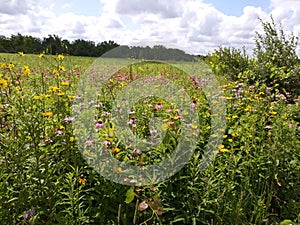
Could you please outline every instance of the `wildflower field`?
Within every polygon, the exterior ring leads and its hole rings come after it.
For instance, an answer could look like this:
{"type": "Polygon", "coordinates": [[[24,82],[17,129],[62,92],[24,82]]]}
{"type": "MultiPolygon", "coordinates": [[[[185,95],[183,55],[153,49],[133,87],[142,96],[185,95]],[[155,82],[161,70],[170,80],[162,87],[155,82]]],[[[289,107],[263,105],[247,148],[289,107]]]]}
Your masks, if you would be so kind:
{"type": "MultiPolygon", "coordinates": [[[[88,83],[97,83],[97,73],[89,68],[96,58],[66,56],[62,55],[28,55],[21,52],[14,54],[0,54],[0,224],[168,224],[300,224],[300,124],[299,81],[300,61],[294,53],[294,41],[283,41],[281,33],[274,35],[272,24],[263,23],[266,36],[257,36],[256,58],[251,58],[236,49],[220,48],[206,57],[205,62],[193,62],[197,66],[208,65],[218,82],[222,101],[226,104],[224,122],[218,134],[222,134],[220,143],[213,146],[214,159],[203,169],[202,165],[205,149],[213,130],[211,117],[216,116],[209,101],[209,93],[202,91],[210,85],[210,77],[199,79],[167,63],[143,60],[135,62],[122,68],[114,68],[115,73],[95,92],[96,100],[89,103],[96,113],[92,121],[93,131],[109,154],[120,161],[133,166],[144,166],[160,162],[171,155],[180,140],[180,127],[184,113],[163,98],[152,96],[135,103],[129,112],[121,112],[128,120],[128,126],[133,134],[141,138],[154,137],[162,132],[149,125],[154,118],[162,118],[160,129],[166,133],[162,142],[144,152],[128,143],[122,143],[118,138],[112,114],[113,106],[117,92],[141,78],[162,77],[173,81],[187,92],[190,98],[188,104],[196,115],[198,124],[190,124],[191,136],[197,136],[197,144],[187,164],[176,173],[165,180],[144,185],[133,185],[135,181],[130,176],[123,178],[125,171],[122,167],[114,166],[110,176],[121,179],[122,183],[113,182],[90,166],[89,159],[93,153],[94,140],[85,137],[79,140],[81,130],[73,129],[78,119],[74,111],[84,111],[85,107],[77,90],[88,71],[96,75],[88,83]],[[276,53],[279,48],[281,54],[276,53]]],[[[107,66],[113,64],[118,59],[106,59],[107,66]]],[[[122,104],[126,104],[131,99],[122,99],[122,104]]]]}

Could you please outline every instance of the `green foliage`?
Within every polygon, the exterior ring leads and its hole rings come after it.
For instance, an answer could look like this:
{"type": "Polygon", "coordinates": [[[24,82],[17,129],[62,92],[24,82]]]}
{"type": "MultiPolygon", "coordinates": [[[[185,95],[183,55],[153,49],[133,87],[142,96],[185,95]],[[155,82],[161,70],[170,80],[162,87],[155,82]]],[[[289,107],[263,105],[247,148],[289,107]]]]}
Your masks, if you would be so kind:
{"type": "Polygon", "coordinates": [[[300,94],[299,89],[297,90],[294,86],[300,84],[300,77],[297,68],[299,64],[299,60],[296,54],[296,49],[298,42],[298,37],[293,35],[289,36],[285,35],[282,26],[278,29],[272,17],[271,18],[271,22],[265,22],[261,21],[264,33],[264,34],[257,33],[256,40],[255,38],[256,46],[254,51],[257,61],[255,62],[253,70],[256,75],[255,79],[251,80],[254,82],[264,83],[268,85],[273,86],[276,84],[280,85],[277,88],[280,94],[286,94],[286,92],[292,92],[292,95],[295,96],[300,94]]]}
{"type": "Polygon", "coordinates": [[[206,57],[206,61],[216,76],[224,76],[230,79],[231,80],[237,80],[239,74],[244,72],[248,68],[249,64],[249,60],[247,54],[246,56],[246,51],[245,49],[241,50],[235,48],[221,47],[217,50],[216,50],[212,53],[206,57]]]}

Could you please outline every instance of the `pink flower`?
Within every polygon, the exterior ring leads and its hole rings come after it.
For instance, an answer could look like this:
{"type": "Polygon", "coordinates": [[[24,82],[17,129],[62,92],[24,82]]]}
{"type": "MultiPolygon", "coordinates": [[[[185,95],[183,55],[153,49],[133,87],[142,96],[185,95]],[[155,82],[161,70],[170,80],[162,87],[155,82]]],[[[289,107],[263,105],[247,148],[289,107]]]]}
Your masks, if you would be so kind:
{"type": "Polygon", "coordinates": [[[74,117],[68,117],[64,118],[64,121],[68,123],[72,123],[72,122],[74,119],[74,117]]]}
{"type": "Polygon", "coordinates": [[[104,143],[103,144],[107,147],[111,144],[111,142],[107,140],[106,140],[102,142],[104,143]]]}
{"type": "Polygon", "coordinates": [[[87,146],[91,146],[95,143],[90,139],[88,139],[86,142],[87,146]]]}
{"type": "Polygon", "coordinates": [[[128,123],[129,124],[135,124],[137,121],[137,119],[133,117],[131,118],[130,119],[128,123]]]}
{"type": "Polygon", "coordinates": [[[95,127],[96,129],[100,129],[104,127],[104,122],[103,124],[102,120],[99,119],[96,124],[95,127]]]}

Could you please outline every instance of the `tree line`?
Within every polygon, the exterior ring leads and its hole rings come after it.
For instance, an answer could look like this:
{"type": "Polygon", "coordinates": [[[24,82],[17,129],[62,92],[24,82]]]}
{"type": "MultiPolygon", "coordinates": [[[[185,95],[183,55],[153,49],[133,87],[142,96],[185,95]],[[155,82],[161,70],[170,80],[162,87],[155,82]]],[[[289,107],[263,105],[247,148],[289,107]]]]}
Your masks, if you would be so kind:
{"type": "Polygon", "coordinates": [[[186,61],[192,61],[195,59],[195,55],[188,54],[181,50],[180,49],[168,48],[162,45],[155,45],[152,47],[147,46],[143,47],[139,46],[135,46],[131,47],[125,45],[113,49],[107,53],[103,55],[103,57],[116,58],[132,58],[136,59],[157,60],[165,60],[186,61]]]}
{"type": "Polygon", "coordinates": [[[152,47],[146,46],[145,47],[137,46],[132,47],[126,46],[121,46],[113,41],[110,40],[99,43],[87,40],[77,39],[71,42],[56,35],[48,35],[48,37],[38,38],[28,35],[23,35],[19,33],[16,35],[12,35],[8,37],[0,35],[0,52],[5,53],[12,53],[23,52],[27,54],[38,54],[43,52],[47,54],[57,55],[58,54],[63,54],[77,56],[84,56],[97,57],[102,56],[114,58],[131,58],[153,60],[164,60],[187,61],[193,61],[196,57],[193,55],[187,54],[183,51],[178,49],[168,48],[162,45],[157,45],[152,47]]]}
{"type": "Polygon", "coordinates": [[[19,33],[16,35],[12,35],[8,37],[0,35],[0,52],[5,53],[12,53],[23,52],[27,54],[38,54],[42,52],[53,55],[60,54],[64,54],[78,56],[85,56],[98,57],[119,45],[113,41],[105,41],[100,43],[96,43],[92,41],[80,39],[77,39],[71,42],[56,35],[50,35],[41,39],[28,35],[23,35],[19,33]]]}

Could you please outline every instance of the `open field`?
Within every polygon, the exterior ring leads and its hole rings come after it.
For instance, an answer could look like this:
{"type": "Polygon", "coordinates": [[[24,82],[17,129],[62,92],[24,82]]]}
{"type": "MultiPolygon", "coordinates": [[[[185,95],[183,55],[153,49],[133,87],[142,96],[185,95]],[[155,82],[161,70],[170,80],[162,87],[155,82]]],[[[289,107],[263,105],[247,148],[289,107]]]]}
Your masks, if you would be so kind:
{"type": "MultiPolygon", "coordinates": [[[[100,73],[96,66],[91,67],[96,58],[81,57],[10,54],[0,54],[0,220],[6,224],[192,224],[278,224],[285,220],[295,224],[300,223],[300,110],[299,97],[281,94],[277,81],[263,84],[252,82],[253,77],[250,69],[235,78],[218,75],[221,70],[214,69],[216,82],[211,82],[211,77],[196,77],[169,64],[148,61],[134,62],[130,64],[112,59],[107,59],[96,65],[109,71],[116,71],[112,75],[100,73]],[[145,152],[120,140],[115,126],[118,121],[110,114],[121,105],[114,106],[118,92],[142,78],[149,78],[152,85],[151,78],[167,79],[184,88],[189,97],[186,101],[191,108],[189,113],[195,112],[196,117],[190,125],[191,133],[184,133],[181,124],[185,122],[184,111],[178,110],[179,106],[163,98],[154,96],[135,102],[130,112],[120,112],[128,122],[129,131],[141,139],[158,135],[163,141],[145,152]],[[135,166],[144,166],[160,162],[172,155],[184,135],[191,139],[196,138],[196,146],[187,164],[167,180],[136,186],[128,186],[123,183],[134,184],[131,174],[120,166],[113,167],[111,174],[105,177],[101,176],[89,162],[94,159],[94,141],[88,134],[95,135],[105,146],[106,153],[124,163],[135,166]],[[210,141],[211,134],[220,135],[221,142],[212,146],[214,158],[206,168],[202,169],[205,147],[210,141]],[[74,126],[85,111],[86,104],[90,104],[95,114],[90,120],[92,130],[86,131],[87,127],[74,126]],[[212,118],[222,115],[224,125],[219,127],[212,123],[212,118]],[[95,95],[93,101],[88,102],[80,95],[87,92],[95,95]],[[226,105],[226,111],[213,111],[222,100],[226,105]],[[151,120],[161,118],[160,127],[150,127],[151,120]],[[219,97],[213,100],[210,95],[220,88],[219,97]],[[123,184],[115,183],[109,179],[121,179],[123,184]],[[83,87],[82,79],[87,82],[83,87]],[[127,65],[120,68],[116,65],[127,65]],[[166,136],[159,136],[164,132],[166,136]]],[[[148,82],[142,86],[122,101],[124,105],[140,94],[138,90],[146,90],[148,82]]],[[[216,68],[218,57],[210,57],[210,68],[216,68]]],[[[198,62],[193,64],[205,70],[205,65],[198,62]]],[[[160,86],[159,93],[168,93],[169,89],[163,90],[160,86]]]]}

